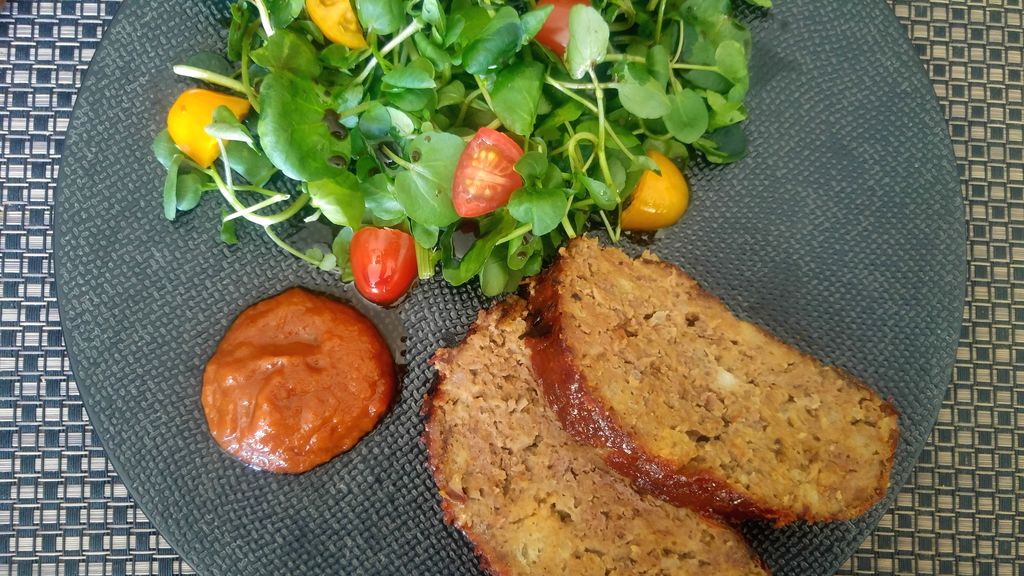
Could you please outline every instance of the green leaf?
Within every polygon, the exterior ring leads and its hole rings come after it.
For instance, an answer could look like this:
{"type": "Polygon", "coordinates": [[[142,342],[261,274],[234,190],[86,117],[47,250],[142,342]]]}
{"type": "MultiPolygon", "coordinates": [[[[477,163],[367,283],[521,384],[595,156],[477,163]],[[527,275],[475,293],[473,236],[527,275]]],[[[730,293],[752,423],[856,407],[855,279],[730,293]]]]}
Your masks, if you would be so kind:
{"type": "Polygon", "coordinates": [[[204,186],[211,183],[210,177],[205,173],[193,171],[179,171],[176,187],[176,207],[179,212],[183,212],[191,210],[198,205],[205,190],[204,186]]]}
{"type": "Polygon", "coordinates": [[[209,51],[200,51],[192,55],[184,61],[186,65],[206,70],[230,77],[234,72],[233,67],[221,54],[209,51]]]}
{"type": "Polygon", "coordinates": [[[222,208],[221,213],[221,223],[219,231],[219,236],[222,242],[228,245],[236,245],[238,242],[236,231],[236,220],[224,220],[230,213],[222,208]]]}
{"type": "Polygon", "coordinates": [[[260,91],[260,115],[258,129],[260,144],[269,160],[287,176],[297,180],[311,181],[335,177],[341,170],[329,162],[334,156],[349,157],[351,142],[347,139],[341,140],[334,137],[324,121],[324,115],[330,104],[318,86],[311,81],[286,73],[270,73],[263,81],[260,91]]]}
{"type": "Polygon", "coordinates": [[[513,240],[508,243],[506,263],[509,269],[514,270],[521,270],[527,263],[532,256],[542,250],[542,243],[539,236],[535,235],[525,242],[523,237],[519,237],[513,240]]]}
{"type": "Polygon", "coordinates": [[[462,82],[458,80],[454,80],[441,88],[438,92],[438,100],[437,107],[442,108],[448,106],[457,104],[461,105],[465,101],[466,95],[466,89],[462,82]]]}
{"type": "Polygon", "coordinates": [[[605,183],[583,175],[580,179],[585,188],[596,205],[603,210],[614,210],[619,203],[619,199],[614,191],[608,187],[605,183]]]}
{"type": "Polygon", "coordinates": [[[301,11],[304,5],[304,0],[263,0],[269,14],[273,28],[278,31],[288,26],[298,15],[301,11]]]}
{"type": "Polygon", "coordinates": [[[463,53],[463,66],[469,74],[482,75],[499,66],[517,53],[523,44],[524,30],[518,15],[513,8],[506,6],[500,9],[475,40],[468,44],[463,53]]]}
{"type": "Polygon", "coordinates": [[[568,100],[551,112],[544,120],[538,130],[546,130],[559,127],[566,122],[573,122],[578,119],[585,110],[584,106],[576,100],[568,100]]]}
{"type": "Polygon", "coordinates": [[[174,143],[166,129],[158,133],[151,145],[151,149],[159,163],[166,169],[169,169],[175,156],[181,155],[181,152],[174,143]]]}
{"type": "Polygon", "coordinates": [[[660,118],[669,111],[670,104],[662,86],[647,71],[644,66],[634,63],[627,63],[617,88],[620,101],[625,109],[640,118],[649,119],[660,118]]]}
{"type": "Polygon", "coordinates": [[[212,117],[213,121],[204,128],[205,132],[211,137],[222,140],[240,142],[253,146],[254,142],[248,130],[234,115],[226,106],[220,106],[214,110],[212,117]]]}
{"type": "Polygon", "coordinates": [[[385,174],[377,174],[359,183],[363,194],[366,210],[371,214],[378,224],[384,223],[393,224],[403,219],[407,216],[401,205],[395,197],[392,184],[385,174]]]}
{"type": "Polygon", "coordinates": [[[410,221],[410,230],[417,243],[422,247],[429,249],[436,245],[439,235],[440,229],[435,226],[431,226],[420,223],[414,220],[410,221]]]}
{"type": "Polygon", "coordinates": [[[246,30],[251,20],[250,4],[245,0],[240,0],[230,6],[231,18],[228,32],[226,53],[231,60],[236,61],[240,60],[241,56],[242,46],[246,30]]]}
{"type": "Polygon", "coordinates": [[[528,42],[534,38],[541,29],[553,10],[554,4],[548,4],[544,6],[527,12],[520,17],[524,32],[524,37],[523,42],[528,42]]]}
{"type": "Polygon", "coordinates": [[[432,25],[442,37],[444,35],[446,26],[446,20],[444,10],[440,4],[439,0],[423,0],[421,12],[421,16],[425,22],[432,25]]]}
{"type": "Polygon", "coordinates": [[[771,8],[773,5],[771,0],[746,0],[747,3],[751,5],[766,8],[771,8]]]}
{"type": "Polygon", "coordinates": [[[331,247],[331,252],[335,259],[335,266],[339,271],[342,281],[350,283],[353,279],[350,260],[350,245],[354,232],[351,228],[343,227],[339,232],[333,241],[331,247]]]}
{"type": "Polygon", "coordinates": [[[742,101],[732,101],[715,92],[707,92],[706,96],[708,104],[711,108],[711,114],[708,126],[708,130],[714,130],[726,126],[738,123],[746,119],[747,115],[746,108],[742,105],[742,101]]]}
{"type": "Polygon", "coordinates": [[[392,127],[392,121],[390,113],[386,107],[377,102],[373,102],[365,112],[360,116],[358,125],[360,131],[367,140],[374,141],[378,141],[387,138],[392,127]]]}
{"type": "Polygon", "coordinates": [[[607,53],[609,41],[609,28],[607,23],[598,11],[589,5],[578,4],[573,6],[570,12],[569,23],[570,36],[565,56],[565,62],[570,75],[576,79],[583,78],[594,65],[602,61],[607,53]]]}
{"type": "Polygon", "coordinates": [[[544,235],[558,227],[567,209],[568,199],[561,190],[553,189],[540,189],[529,187],[524,187],[514,192],[510,198],[508,208],[511,215],[521,222],[532,225],[532,233],[536,235],[544,235]]]}
{"type": "Polygon", "coordinates": [[[396,67],[382,77],[383,82],[387,85],[393,88],[430,89],[437,87],[433,75],[433,67],[428,59],[418,59],[408,65],[396,67]]]}
{"type": "Polygon", "coordinates": [[[249,183],[256,186],[263,186],[277,171],[276,167],[263,155],[242,142],[227,142],[226,147],[231,168],[249,183]]]}
{"type": "Polygon", "coordinates": [[[533,131],[537,115],[537,110],[543,84],[546,66],[538,61],[521,61],[507,67],[498,73],[492,93],[493,107],[498,118],[505,127],[515,133],[525,136],[530,135],[533,131]]]}
{"type": "Polygon", "coordinates": [[[279,30],[269,38],[264,46],[252,52],[251,57],[255,63],[273,72],[289,72],[299,77],[306,78],[314,78],[319,75],[322,69],[318,52],[306,37],[289,30],[279,30]]]}
{"type": "Polygon", "coordinates": [[[549,165],[547,155],[537,151],[528,151],[517,162],[514,169],[522,176],[524,181],[528,182],[533,180],[542,178],[547,170],[549,165]]]}
{"type": "Polygon", "coordinates": [[[669,97],[670,109],[663,119],[666,127],[673,136],[681,142],[689,144],[694,142],[704,134],[708,127],[709,117],[707,108],[704,99],[691,89],[685,89],[679,93],[673,94],[669,97]]]}
{"type": "Polygon", "coordinates": [[[452,56],[444,49],[440,47],[431,40],[422,32],[418,32],[413,37],[414,42],[419,53],[432,63],[437,70],[443,75],[444,71],[449,70],[452,63],[452,56]]]}
{"type": "Polygon", "coordinates": [[[165,219],[173,221],[176,215],[177,194],[176,196],[178,171],[183,158],[182,154],[176,154],[171,161],[165,179],[163,191],[163,211],[165,219]]]}
{"type": "Polygon", "coordinates": [[[320,52],[319,57],[322,64],[331,68],[344,71],[353,67],[359,60],[362,56],[362,51],[353,50],[341,44],[331,43],[320,52]]]}
{"type": "Polygon", "coordinates": [[[735,84],[746,84],[748,81],[748,74],[745,51],[743,47],[737,41],[729,40],[720,44],[716,50],[715,56],[716,64],[722,75],[735,84]]]}
{"type": "Polygon", "coordinates": [[[744,157],[747,151],[747,138],[740,125],[731,125],[707,134],[707,136],[696,141],[693,146],[704,154],[707,160],[713,163],[722,164],[734,162],[744,157]]]}
{"type": "Polygon", "coordinates": [[[337,225],[358,229],[361,225],[364,209],[364,199],[357,180],[353,174],[343,173],[334,179],[313,181],[308,184],[308,189],[311,199],[311,205],[316,208],[331,222],[337,225]]]}
{"type": "Polygon", "coordinates": [[[378,35],[389,35],[399,30],[405,22],[404,5],[401,0],[356,0],[356,4],[359,20],[365,29],[378,35]]]}
{"type": "Polygon", "coordinates": [[[499,247],[490,253],[482,266],[479,273],[480,281],[480,288],[483,295],[487,297],[494,297],[504,292],[509,280],[509,270],[505,261],[506,257],[504,253],[503,247],[499,247]]]}
{"type": "Polygon", "coordinates": [[[442,261],[442,274],[446,281],[455,286],[461,285],[467,282],[479,273],[499,240],[515,228],[516,221],[508,216],[506,211],[501,211],[494,214],[488,222],[491,226],[488,232],[475,240],[473,244],[459,261],[454,258],[451,242],[453,228],[446,231],[445,236],[441,241],[442,251],[445,255],[442,261]]]}
{"type": "Polygon", "coordinates": [[[451,187],[455,169],[465,144],[461,138],[453,134],[441,132],[433,132],[419,135],[409,146],[407,152],[410,157],[418,159],[413,162],[414,169],[406,169],[398,173],[395,182],[395,197],[410,218],[424,224],[441,227],[446,226],[459,218],[453,207],[451,197],[451,187]]]}

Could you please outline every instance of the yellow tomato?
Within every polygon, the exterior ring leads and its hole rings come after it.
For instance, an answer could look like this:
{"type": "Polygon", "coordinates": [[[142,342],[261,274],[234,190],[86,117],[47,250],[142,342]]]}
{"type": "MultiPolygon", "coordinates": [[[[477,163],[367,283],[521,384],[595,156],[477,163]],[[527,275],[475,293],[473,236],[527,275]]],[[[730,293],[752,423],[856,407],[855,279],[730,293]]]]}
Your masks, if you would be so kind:
{"type": "Polygon", "coordinates": [[[681,217],[688,207],[689,196],[688,185],[683,175],[671,160],[658,152],[652,151],[647,153],[659,167],[661,175],[649,170],[643,173],[631,197],[631,203],[622,211],[621,224],[623,229],[638,231],[653,231],[672,225],[681,217]]]}
{"type": "Polygon", "coordinates": [[[204,128],[211,123],[214,111],[221,106],[226,106],[240,121],[246,116],[250,108],[249,100],[204,89],[191,89],[182,93],[175,102],[168,113],[167,122],[168,133],[179,149],[204,168],[209,167],[219,155],[219,149],[216,139],[206,133],[204,128]]]}
{"type": "Polygon", "coordinates": [[[309,16],[325,36],[333,42],[355,49],[366,48],[367,44],[360,25],[352,6],[351,0],[306,0],[306,9],[309,16]]]}

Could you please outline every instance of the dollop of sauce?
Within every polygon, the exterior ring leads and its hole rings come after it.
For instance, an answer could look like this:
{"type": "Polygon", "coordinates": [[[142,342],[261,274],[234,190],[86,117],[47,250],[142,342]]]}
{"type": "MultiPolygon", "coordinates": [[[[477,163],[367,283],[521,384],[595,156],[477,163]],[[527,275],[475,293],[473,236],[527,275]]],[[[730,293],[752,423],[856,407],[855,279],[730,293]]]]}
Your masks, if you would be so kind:
{"type": "Polygon", "coordinates": [[[370,320],[346,304],[295,287],[279,295],[260,302],[241,313],[228,330],[204,370],[202,402],[210,432],[222,449],[253,467],[275,472],[302,473],[350,449],[379,422],[392,402],[396,387],[395,364],[386,343],[370,320]]]}

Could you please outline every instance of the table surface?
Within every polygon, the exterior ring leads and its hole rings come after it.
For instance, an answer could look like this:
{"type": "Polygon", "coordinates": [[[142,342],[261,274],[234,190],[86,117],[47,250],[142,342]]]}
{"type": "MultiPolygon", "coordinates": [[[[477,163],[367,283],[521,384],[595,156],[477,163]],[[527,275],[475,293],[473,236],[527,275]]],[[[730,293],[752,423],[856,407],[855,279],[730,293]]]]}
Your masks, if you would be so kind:
{"type": "MultiPolygon", "coordinates": [[[[969,283],[954,373],[934,432],[910,480],[878,527],[839,574],[926,574],[1024,576],[1024,336],[1024,161],[1022,0],[889,0],[931,79],[949,124],[967,208],[970,262],[969,283]]],[[[52,208],[62,149],[77,88],[121,0],[20,0],[0,9],[0,386],[0,574],[193,574],[147,520],[110,466],[88,420],[65,354],[54,290],[52,251],[52,208]]]]}

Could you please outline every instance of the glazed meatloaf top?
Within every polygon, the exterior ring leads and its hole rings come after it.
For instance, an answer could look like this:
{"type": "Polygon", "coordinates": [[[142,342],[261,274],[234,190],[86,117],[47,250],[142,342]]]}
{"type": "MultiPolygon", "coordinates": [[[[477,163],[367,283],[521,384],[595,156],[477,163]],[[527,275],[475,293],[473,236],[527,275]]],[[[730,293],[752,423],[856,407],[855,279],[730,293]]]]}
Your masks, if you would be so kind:
{"type": "Polygon", "coordinates": [[[523,340],[525,304],[515,297],[481,314],[464,342],[456,348],[439,350],[433,361],[439,373],[438,385],[425,407],[429,414],[425,439],[434,476],[441,493],[446,519],[460,528],[474,544],[484,567],[494,574],[513,575],[750,575],[766,573],[741,536],[730,528],[708,521],[695,513],[637,493],[622,478],[608,469],[595,449],[577,444],[561,429],[530,372],[528,355],[523,340]]]}
{"type": "Polygon", "coordinates": [[[863,513],[885,494],[898,436],[897,415],[892,406],[848,374],[784,344],[763,329],[739,319],[683,271],[648,254],[634,261],[618,249],[603,248],[593,239],[578,239],[565,249],[559,261],[535,284],[531,302],[533,365],[562,424],[577,440],[601,447],[609,464],[635,482],[637,487],[677,504],[736,519],[767,516],[782,524],[798,519],[813,521],[850,519],[863,513]]]}

